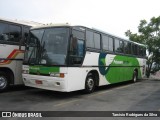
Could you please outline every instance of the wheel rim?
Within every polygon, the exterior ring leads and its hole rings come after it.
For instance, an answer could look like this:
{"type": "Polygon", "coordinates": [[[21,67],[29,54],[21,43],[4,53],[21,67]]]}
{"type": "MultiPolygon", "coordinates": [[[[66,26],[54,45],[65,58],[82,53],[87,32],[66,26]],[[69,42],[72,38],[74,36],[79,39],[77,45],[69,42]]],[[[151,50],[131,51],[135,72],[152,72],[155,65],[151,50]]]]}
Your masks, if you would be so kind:
{"type": "Polygon", "coordinates": [[[7,81],[5,77],[1,76],[0,79],[0,89],[2,89],[6,87],[7,83],[7,81]]]}
{"type": "Polygon", "coordinates": [[[137,77],[135,73],[134,75],[134,79],[133,79],[135,83],[137,81],[137,77]]]}
{"type": "Polygon", "coordinates": [[[87,82],[87,87],[88,85],[89,90],[92,90],[94,86],[94,80],[91,78],[89,78],[87,82]]]}

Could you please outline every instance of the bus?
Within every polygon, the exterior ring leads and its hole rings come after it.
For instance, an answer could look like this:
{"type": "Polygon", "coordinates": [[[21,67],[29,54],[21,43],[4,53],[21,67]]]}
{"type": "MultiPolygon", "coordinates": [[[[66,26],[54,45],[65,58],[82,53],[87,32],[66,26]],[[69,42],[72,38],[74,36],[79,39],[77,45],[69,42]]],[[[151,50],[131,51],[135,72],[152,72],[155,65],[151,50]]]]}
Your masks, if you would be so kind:
{"type": "MultiPolygon", "coordinates": [[[[0,91],[5,91],[10,85],[14,85],[23,84],[22,75],[22,64],[24,56],[25,45],[28,35],[30,27],[33,26],[33,23],[32,23],[21,21],[5,19],[0,19],[0,91]]],[[[34,24],[35,26],[35,23],[34,24]]]]}
{"type": "Polygon", "coordinates": [[[94,91],[97,86],[107,85],[131,80],[135,83],[138,79],[142,79],[145,75],[146,61],[145,53],[146,55],[146,49],[144,45],[127,40],[121,38],[116,36],[99,30],[93,29],[83,26],[73,26],[63,24],[65,25],[56,25],[44,26],[36,27],[31,29],[29,34],[30,38],[27,44],[25,56],[26,61],[23,66],[23,75],[22,73],[24,84],[27,86],[43,89],[51,90],[55,91],[68,92],[80,90],[84,90],[86,93],[90,93],[94,91]]]}

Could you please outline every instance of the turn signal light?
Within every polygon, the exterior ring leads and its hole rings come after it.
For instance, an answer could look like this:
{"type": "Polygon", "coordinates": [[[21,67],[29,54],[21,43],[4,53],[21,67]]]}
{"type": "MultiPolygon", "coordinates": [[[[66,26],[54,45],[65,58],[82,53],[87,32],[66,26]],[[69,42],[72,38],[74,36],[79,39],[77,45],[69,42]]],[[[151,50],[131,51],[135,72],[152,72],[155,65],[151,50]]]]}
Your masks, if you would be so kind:
{"type": "Polygon", "coordinates": [[[60,78],[64,78],[64,73],[60,73],[60,78]]]}
{"type": "Polygon", "coordinates": [[[65,77],[64,73],[50,73],[50,76],[54,77],[58,77],[63,78],[65,77]]]}

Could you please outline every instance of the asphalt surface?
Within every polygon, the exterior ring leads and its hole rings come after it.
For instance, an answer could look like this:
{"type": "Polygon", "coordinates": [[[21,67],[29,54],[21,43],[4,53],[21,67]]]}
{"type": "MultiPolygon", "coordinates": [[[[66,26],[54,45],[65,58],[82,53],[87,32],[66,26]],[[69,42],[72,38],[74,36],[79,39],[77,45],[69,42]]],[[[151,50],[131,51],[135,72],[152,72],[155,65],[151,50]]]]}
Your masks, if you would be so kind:
{"type": "MultiPolygon", "coordinates": [[[[100,87],[93,93],[91,94],[84,94],[83,91],[79,91],[68,93],[64,93],[44,90],[25,87],[26,86],[19,86],[13,87],[9,90],[3,93],[0,93],[0,111],[160,111],[160,80],[156,79],[144,79],[146,80],[141,80],[135,83],[128,82],[112,85],[100,87]]],[[[87,119],[93,120],[93,119],[97,120],[102,119],[114,119],[112,120],[124,119],[131,120],[135,118],[115,117],[111,118],[107,117],[108,118],[99,117],[101,118],[95,117],[88,117],[87,119]]],[[[76,117],[71,118],[63,117],[55,117],[51,119],[67,120],[76,119],[74,118],[76,117]]],[[[149,118],[143,117],[139,117],[135,119],[151,119],[151,117],[149,118]]],[[[151,120],[158,119],[160,118],[155,117],[151,120]]],[[[81,120],[82,118],[81,116],[80,118],[76,118],[81,120]]],[[[16,119],[21,119],[19,118],[13,118],[16,119]]],[[[40,119],[42,118],[38,118],[36,119],[40,119]]]]}

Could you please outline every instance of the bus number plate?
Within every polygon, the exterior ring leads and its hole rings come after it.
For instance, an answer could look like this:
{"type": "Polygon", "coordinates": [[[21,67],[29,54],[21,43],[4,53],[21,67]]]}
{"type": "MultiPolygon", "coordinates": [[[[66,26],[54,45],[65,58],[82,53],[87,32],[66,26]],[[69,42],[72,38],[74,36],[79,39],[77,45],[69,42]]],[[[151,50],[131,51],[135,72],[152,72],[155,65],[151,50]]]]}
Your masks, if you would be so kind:
{"type": "Polygon", "coordinates": [[[38,84],[43,84],[42,81],[38,80],[35,80],[35,83],[38,84]]]}

